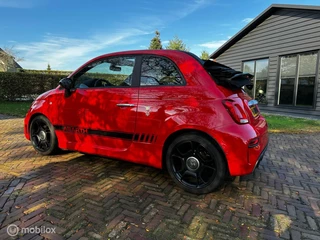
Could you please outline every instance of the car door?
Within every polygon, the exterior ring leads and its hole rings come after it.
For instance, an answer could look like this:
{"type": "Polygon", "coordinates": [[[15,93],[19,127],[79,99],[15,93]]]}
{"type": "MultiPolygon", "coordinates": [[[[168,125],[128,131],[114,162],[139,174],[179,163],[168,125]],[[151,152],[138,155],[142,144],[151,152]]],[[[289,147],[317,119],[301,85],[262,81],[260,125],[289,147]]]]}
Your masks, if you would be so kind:
{"type": "Polygon", "coordinates": [[[168,132],[173,131],[174,127],[176,126],[171,117],[172,116],[184,111],[183,107],[186,96],[185,85],[185,81],[182,75],[172,60],[161,56],[151,55],[142,56],[140,71],[139,105],[137,110],[136,133],[134,137],[132,148],[139,149],[144,149],[142,157],[139,151],[130,151],[134,154],[137,154],[137,158],[141,159],[141,163],[161,167],[161,162],[158,157],[162,155],[162,147],[159,143],[168,132]]]}
{"type": "Polygon", "coordinates": [[[70,148],[80,151],[96,154],[108,155],[117,157],[121,157],[121,153],[126,152],[131,144],[135,128],[136,115],[138,100],[138,91],[136,75],[136,57],[120,55],[100,59],[90,63],[82,68],[71,77],[74,85],[74,89],[69,97],[64,97],[64,101],[61,105],[64,111],[60,111],[63,125],[59,128],[64,134],[65,139],[68,143],[70,148]]]}

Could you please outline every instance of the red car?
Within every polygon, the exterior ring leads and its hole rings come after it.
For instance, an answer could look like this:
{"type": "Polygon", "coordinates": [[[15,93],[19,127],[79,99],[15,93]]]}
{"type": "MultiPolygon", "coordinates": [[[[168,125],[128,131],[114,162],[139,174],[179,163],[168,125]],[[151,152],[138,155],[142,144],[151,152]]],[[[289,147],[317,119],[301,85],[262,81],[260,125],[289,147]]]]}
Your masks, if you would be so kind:
{"type": "Polygon", "coordinates": [[[252,173],[262,159],[268,143],[267,122],[260,114],[256,101],[251,99],[243,90],[243,86],[252,87],[251,82],[252,75],[239,72],[213,61],[203,61],[191,53],[171,50],[140,50],[106,54],[93,59],[82,66],[68,77],[61,80],[58,87],[39,96],[33,103],[25,118],[24,129],[26,138],[30,140],[35,148],[40,154],[47,155],[54,153],[57,149],[65,149],[115,158],[159,168],[166,168],[175,182],[185,190],[197,194],[208,193],[219,187],[225,179],[231,176],[238,176],[252,173]]]}

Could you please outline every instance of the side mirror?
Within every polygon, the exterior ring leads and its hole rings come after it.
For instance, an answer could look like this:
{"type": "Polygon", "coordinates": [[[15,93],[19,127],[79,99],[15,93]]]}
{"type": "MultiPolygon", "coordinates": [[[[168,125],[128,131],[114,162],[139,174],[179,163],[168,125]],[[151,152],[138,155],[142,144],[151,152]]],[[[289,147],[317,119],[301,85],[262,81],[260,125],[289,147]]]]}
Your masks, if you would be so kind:
{"type": "Polygon", "coordinates": [[[70,78],[64,78],[59,81],[59,85],[65,89],[66,89],[70,90],[72,86],[72,82],[70,78]]]}
{"type": "Polygon", "coordinates": [[[65,89],[65,97],[69,97],[71,94],[72,82],[70,78],[64,78],[60,80],[59,83],[60,86],[65,89]]]}

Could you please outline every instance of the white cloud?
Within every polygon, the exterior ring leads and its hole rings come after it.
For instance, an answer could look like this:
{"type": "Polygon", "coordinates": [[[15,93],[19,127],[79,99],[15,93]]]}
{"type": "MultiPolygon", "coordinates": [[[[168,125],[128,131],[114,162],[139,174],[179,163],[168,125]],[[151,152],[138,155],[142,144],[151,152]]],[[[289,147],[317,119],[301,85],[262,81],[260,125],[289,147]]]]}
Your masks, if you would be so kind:
{"type": "Polygon", "coordinates": [[[183,3],[185,7],[181,9],[178,11],[176,10],[177,15],[179,19],[183,18],[189,15],[202,7],[203,7],[209,3],[209,1],[207,0],[194,0],[189,3],[186,3],[186,1],[183,1],[183,3]]]}
{"type": "MultiPolygon", "coordinates": [[[[115,51],[111,48],[121,45],[127,45],[136,43],[139,39],[138,37],[143,35],[154,34],[154,29],[160,29],[173,22],[186,17],[209,3],[209,0],[191,0],[187,1],[181,0],[181,5],[177,0],[179,11],[175,8],[171,11],[165,10],[145,16],[133,17],[119,24],[124,31],[112,34],[109,33],[102,36],[95,36],[85,39],[73,38],[66,36],[59,36],[56,34],[46,34],[42,40],[38,41],[15,44],[15,48],[25,60],[21,64],[23,68],[30,69],[46,69],[48,62],[52,69],[67,70],[72,70],[84,63],[86,61],[100,54],[115,51]],[[126,29],[129,26],[135,26],[134,28],[126,29]],[[166,17],[162,17],[165,11],[166,17]]],[[[0,6],[21,7],[32,7],[37,3],[38,5],[40,0],[0,0],[0,6]]],[[[144,48],[147,43],[141,42],[139,48],[144,48]]],[[[162,45],[166,45],[170,41],[162,41],[162,45]]]]}
{"type": "Polygon", "coordinates": [[[169,40],[163,40],[165,41],[161,41],[163,45],[170,43],[169,42],[169,40]]]}
{"type": "Polygon", "coordinates": [[[15,49],[20,52],[24,60],[21,64],[25,69],[46,69],[47,64],[50,63],[52,69],[67,70],[72,70],[84,63],[86,61],[102,53],[108,53],[107,49],[115,46],[131,44],[135,41],[134,37],[146,34],[146,32],[136,29],[128,29],[128,30],[111,35],[105,36],[96,36],[86,39],[82,39],[62,37],[49,34],[45,35],[43,41],[20,44],[16,45],[15,49]]]}
{"type": "Polygon", "coordinates": [[[199,46],[211,49],[216,49],[223,45],[226,41],[227,40],[215,40],[217,41],[212,41],[200,44],[199,45],[199,46]]]}
{"type": "Polygon", "coordinates": [[[135,15],[129,16],[123,24],[127,26],[129,24],[135,26],[139,26],[143,29],[154,32],[155,29],[160,30],[166,27],[167,25],[184,18],[203,7],[207,6],[210,2],[210,0],[177,0],[170,2],[170,7],[166,8],[165,6],[161,7],[161,3],[158,8],[155,8],[152,1],[146,1],[145,5],[142,9],[148,10],[148,14],[144,15],[138,14],[140,15],[135,15]]]}
{"type": "Polygon", "coordinates": [[[251,22],[253,19],[254,18],[246,18],[242,20],[242,22],[247,23],[251,22]]]}

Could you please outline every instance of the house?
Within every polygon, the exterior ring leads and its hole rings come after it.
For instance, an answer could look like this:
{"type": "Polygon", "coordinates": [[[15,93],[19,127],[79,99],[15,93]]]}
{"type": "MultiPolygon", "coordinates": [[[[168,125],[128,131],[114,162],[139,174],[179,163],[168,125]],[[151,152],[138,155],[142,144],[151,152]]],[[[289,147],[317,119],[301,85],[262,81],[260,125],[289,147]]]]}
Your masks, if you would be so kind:
{"type": "Polygon", "coordinates": [[[20,71],[18,70],[23,68],[15,61],[14,57],[9,54],[0,48],[0,72],[15,72],[20,71]]]}
{"type": "Polygon", "coordinates": [[[260,102],[259,106],[262,111],[277,113],[284,113],[294,115],[302,115],[320,118],[320,90],[319,77],[320,23],[320,6],[286,5],[274,4],[269,7],[213,53],[209,56],[218,62],[244,72],[248,72],[254,75],[254,88],[248,91],[249,94],[260,102]]]}

